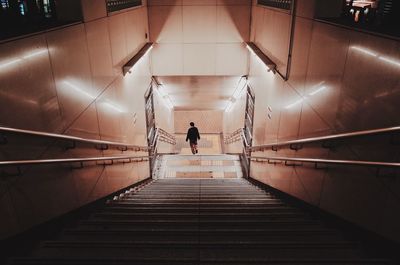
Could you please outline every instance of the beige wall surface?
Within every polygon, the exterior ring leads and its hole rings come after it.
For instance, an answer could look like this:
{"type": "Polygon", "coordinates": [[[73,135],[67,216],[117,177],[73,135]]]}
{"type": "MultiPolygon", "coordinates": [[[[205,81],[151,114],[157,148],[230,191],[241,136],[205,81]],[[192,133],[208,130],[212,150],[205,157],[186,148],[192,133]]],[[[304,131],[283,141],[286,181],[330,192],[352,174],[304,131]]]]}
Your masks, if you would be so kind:
{"type": "Polygon", "coordinates": [[[155,43],[154,51],[152,57],[152,70],[154,75],[164,76],[173,75],[232,75],[241,76],[247,73],[248,58],[244,42],[249,40],[250,32],[250,20],[251,0],[225,1],[221,0],[201,1],[191,0],[167,1],[149,0],[149,14],[150,36],[151,41],[155,43]]]}
{"type": "MultiPolygon", "coordinates": [[[[146,129],[144,106],[144,94],[151,82],[149,55],[145,57],[132,69],[131,73],[123,77],[121,66],[131,58],[148,40],[145,35],[148,31],[147,7],[145,6],[107,16],[104,1],[83,0],[84,23],[0,44],[0,125],[10,127],[73,135],[87,138],[117,141],[140,145],[147,145],[145,133],[146,129]]],[[[93,165],[80,169],[71,169],[69,165],[22,167],[22,175],[3,179],[0,184],[0,238],[4,238],[25,230],[35,225],[77,208],[96,199],[100,198],[149,176],[148,162],[104,166],[93,165]]],[[[9,144],[0,146],[0,160],[114,155],[123,154],[117,150],[100,151],[90,146],[79,146],[75,149],[66,149],[67,143],[55,142],[48,139],[7,135],[9,144]]],[[[146,153],[123,152],[125,154],[146,155],[146,153]]],[[[11,174],[16,171],[11,168],[3,170],[11,174]]]]}
{"type": "MultiPolygon", "coordinates": [[[[266,144],[286,140],[353,131],[396,126],[400,124],[399,108],[400,96],[399,78],[400,74],[400,45],[398,41],[358,32],[318,22],[313,20],[314,1],[308,0],[297,1],[297,9],[291,69],[289,80],[285,81],[278,75],[268,71],[258,58],[251,56],[250,65],[249,83],[256,95],[254,129],[254,145],[266,144]]],[[[332,167],[328,170],[314,170],[313,165],[298,167],[291,167],[253,162],[251,175],[257,179],[334,214],[393,240],[400,241],[399,187],[399,178],[385,178],[377,177],[374,170],[362,168],[346,167],[332,167]]],[[[254,155],[385,161],[399,162],[400,157],[394,146],[390,144],[390,136],[380,136],[348,141],[331,150],[322,148],[317,144],[307,145],[297,152],[284,147],[277,152],[267,150],[262,153],[256,152],[254,155]]],[[[272,40],[266,35],[268,26],[263,24],[282,22],[267,8],[253,6],[253,13],[252,39],[263,48],[268,48],[272,40]]],[[[237,120],[232,117],[239,117],[243,114],[244,97],[229,111],[224,114],[224,131],[226,135],[243,125],[243,119],[237,120]]],[[[287,46],[283,45],[277,54],[284,54],[287,46]]],[[[241,149],[237,147],[227,147],[233,150],[241,149]]],[[[390,171],[383,175],[391,175],[390,171]]]]}
{"type": "Polygon", "coordinates": [[[194,122],[196,127],[198,128],[200,133],[222,133],[222,125],[223,111],[214,111],[175,111],[174,115],[175,125],[175,133],[187,133],[188,128],[190,128],[189,122],[194,122]]]}

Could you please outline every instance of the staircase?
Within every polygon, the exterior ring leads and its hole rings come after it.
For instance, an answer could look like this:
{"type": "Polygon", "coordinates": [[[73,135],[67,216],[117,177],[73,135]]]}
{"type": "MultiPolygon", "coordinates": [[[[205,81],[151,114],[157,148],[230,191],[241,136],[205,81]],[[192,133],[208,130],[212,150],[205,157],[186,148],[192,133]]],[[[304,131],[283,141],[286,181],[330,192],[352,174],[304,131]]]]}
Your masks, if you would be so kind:
{"type": "Polygon", "coordinates": [[[65,230],[58,240],[43,242],[39,248],[35,250],[30,258],[18,258],[11,260],[10,264],[140,264],[183,264],[187,265],[272,264],[391,264],[384,260],[369,259],[357,243],[345,239],[341,232],[330,228],[300,210],[291,207],[271,194],[251,184],[243,179],[160,179],[149,182],[143,189],[134,189],[118,199],[110,202],[100,211],[93,214],[86,220],[82,220],[76,228],[65,230]]]}

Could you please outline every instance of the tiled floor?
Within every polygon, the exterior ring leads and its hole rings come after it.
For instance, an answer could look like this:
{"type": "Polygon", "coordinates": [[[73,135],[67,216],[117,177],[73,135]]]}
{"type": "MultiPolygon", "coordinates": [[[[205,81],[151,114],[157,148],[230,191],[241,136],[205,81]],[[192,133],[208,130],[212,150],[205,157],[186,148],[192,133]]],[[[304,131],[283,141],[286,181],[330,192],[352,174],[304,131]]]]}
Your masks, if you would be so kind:
{"type": "MultiPolygon", "coordinates": [[[[198,149],[200,154],[220,154],[222,153],[221,146],[221,138],[220,134],[201,134],[201,138],[198,142],[198,149]]],[[[175,135],[177,143],[176,147],[176,152],[180,153],[181,154],[191,154],[191,150],[188,142],[185,141],[186,137],[186,134],[177,134],[175,135]]]]}
{"type": "Polygon", "coordinates": [[[227,178],[241,178],[242,174],[239,157],[232,155],[165,155],[162,159],[162,169],[159,174],[158,178],[220,178],[218,179],[227,178]]]}

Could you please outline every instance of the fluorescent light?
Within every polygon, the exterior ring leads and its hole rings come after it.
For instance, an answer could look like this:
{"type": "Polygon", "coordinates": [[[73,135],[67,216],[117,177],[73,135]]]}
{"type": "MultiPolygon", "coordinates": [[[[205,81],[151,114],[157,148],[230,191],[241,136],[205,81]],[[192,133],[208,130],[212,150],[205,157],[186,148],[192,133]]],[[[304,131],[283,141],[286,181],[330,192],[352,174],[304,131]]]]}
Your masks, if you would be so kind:
{"type": "Polygon", "coordinates": [[[256,57],[268,68],[268,71],[272,70],[273,72],[274,74],[276,70],[276,64],[265,54],[263,52],[255,43],[251,42],[247,42],[246,44],[246,48],[256,57]]]}
{"type": "Polygon", "coordinates": [[[121,107],[114,104],[110,102],[106,102],[105,104],[104,102],[104,105],[113,110],[117,112],[122,113],[127,112],[121,108],[121,107]]]}
{"type": "Polygon", "coordinates": [[[356,46],[352,46],[351,48],[358,51],[363,53],[367,55],[369,55],[375,57],[377,56],[377,54],[367,49],[356,46]]]}
{"type": "Polygon", "coordinates": [[[169,109],[173,109],[174,107],[172,103],[172,102],[168,96],[164,98],[164,101],[169,109]]]}
{"type": "Polygon", "coordinates": [[[254,55],[256,55],[254,51],[251,49],[249,45],[246,45],[246,48],[254,55]]]}
{"type": "Polygon", "coordinates": [[[310,93],[309,92],[309,96],[311,96],[315,95],[319,93],[327,88],[326,86],[323,86],[318,89],[310,93]]]}
{"type": "Polygon", "coordinates": [[[380,56],[379,59],[383,61],[399,67],[400,67],[400,61],[395,60],[390,58],[380,56]]]}
{"type": "Polygon", "coordinates": [[[65,84],[69,86],[69,87],[82,94],[92,99],[93,99],[97,98],[86,91],[84,90],[83,90],[75,85],[67,81],[64,81],[65,84]]]}
{"type": "Polygon", "coordinates": [[[150,42],[148,42],[141,48],[139,52],[132,57],[122,68],[124,76],[126,73],[130,73],[130,69],[134,67],[134,65],[138,63],[141,59],[141,58],[145,57],[148,53],[153,47],[153,44],[150,42]]]}
{"type": "Polygon", "coordinates": [[[42,49],[28,54],[19,58],[15,58],[11,60],[6,62],[0,63],[0,69],[2,68],[6,68],[16,64],[23,61],[25,59],[29,59],[45,53],[47,53],[47,49],[42,49]]]}
{"type": "Polygon", "coordinates": [[[286,106],[285,109],[289,109],[303,102],[304,99],[302,98],[286,106]]]}
{"type": "Polygon", "coordinates": [[[9,66],[17,63],[23,60],[21,59],[13,59],[13,60],[0,64],[0,68],[5,68],[9,66]]]}
{"type": "Polygon", "coordinates": [[[233,102],[231,101],[229,101],[225,109],[225,112],[230,112],[233,106],[233,102]]]}
{"type": "Polygon", "coordinates": [[[242,76],[239,81],[237,86],[232,97],[236,100],[240,98],[243,94],[247,85],[247,78],[246,76],[242,76]]]}
{"type": "Polygon", "coordinates": [[[43,49],[45,50],[40,50],[29,54],[22,57],[23,59],[27,59],[43,54],[48,52],[47,49],[43,49]]]}

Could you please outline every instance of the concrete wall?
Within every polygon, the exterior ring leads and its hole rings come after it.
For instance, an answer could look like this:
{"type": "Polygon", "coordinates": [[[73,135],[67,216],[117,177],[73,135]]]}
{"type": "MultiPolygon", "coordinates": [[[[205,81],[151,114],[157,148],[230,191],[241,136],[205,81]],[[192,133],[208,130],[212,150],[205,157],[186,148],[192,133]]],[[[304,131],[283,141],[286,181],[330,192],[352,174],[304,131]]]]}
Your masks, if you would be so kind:
{"type": "MultiPolygon", "coordinates": [[[[400,45],[398,41],[342,28],[314,21],[314,1],[303,0],[298,1],[291,72],[288,82],[271,72],[255,57],[251,55],[249,82],[256,95],[254,130],[254,145],[321,135],[395,126],[400,124],[399,110],[400,92],[399,82],[400,66],[400,45]]],[[[283,165],[272,165],[252,162],[252,176],[257,179],[334,214],[393,240],[400,241],[400,230],[398,224],[400,220],[399,207],[400,178],[377,177],[374,169],[350,167],[332,167],[327,170],[315,170],[311,164],[300,167],[287,167],[283,165]]],[[[345,142],[332,150],[324,149],[319,145],[308,145],[297,152],[284,147],[277,152],[269,151],[253,153],[258,155],[386,161],[399,161],[398,148],[391,144],[390,136],[369,137],[345,142]]],[[[270,39],[256,37],[265,35],[270,27],[260,26],[275,19],[272,13],[276,11],[254,6],[253,11],[252,39],[265,51],[276,47],[270,46],[270,39]]],[[[243,107],[233,107],[231,112],[225,114],[225,123],[232,123],[232,117],[242,117],[243,107]]],[[[232,124],[224,124],[228,132],[234,130],[232,124]]],[[[278,54],[286,54],[286,45],[283,45],[278,54]]],[[[239,120],[237,126],[242,127],[243,121],[239,120]]],[[[278,23],[286,24],[277,18],[278,23]]],[[[243,104],[244,97],[238,104],[243,104]]]]}
{"type": "Polygon", "coordinates": [[[150,36],[151,41],[156,43],[152,59],[153,74],[161,76],[176,75],[232,75],[241,76],[247,72],[247,53],[243,41],[249,40],[250,30],[250,18],[251,0],[153,0],[149,0],[149,14],[150,36]]]}
{"type": "MultiPolygon", "coordinates": [[[[104,1],[87,0],[82,2],[85,23],[80,24],[0,44],[0,125],[5,126],[80,136],[90,138],[125,142],[140,145],[147,145],[145,133],[144,94],[150,85],[151,79],[149,56],[144,57],[132,70],[132,74],[122,75],[121,66],[126,62],[147,42],[146,35],[148,31],[147,7],[143,6],[113,15],[107,16],[104,1]]],[[[4,238],[25,230],[32,226],[72,210],[87,203],[141,180],[149,175],[148,161],[121,165],[105,166],[92,165],[81,169],[71,169],[69,165],[22,167],[23,174],[11,177],[3,173],[0,185],[0,238],[4,238]]],[[[79,146],[75,149],[69,150],[64,149],[66,144],[46,139],[8,136],[9,144],[0,146],[0,154],[1,160],[67,157],[75,157],[113,155],[122,154],[118,150],[99,151],[90,146],[79,146]]],[[[15,169],[2,169],[11,174],[15,169]]]]}

